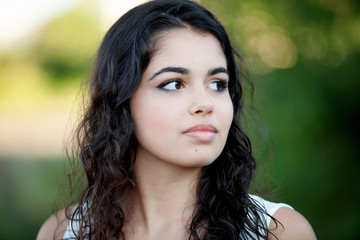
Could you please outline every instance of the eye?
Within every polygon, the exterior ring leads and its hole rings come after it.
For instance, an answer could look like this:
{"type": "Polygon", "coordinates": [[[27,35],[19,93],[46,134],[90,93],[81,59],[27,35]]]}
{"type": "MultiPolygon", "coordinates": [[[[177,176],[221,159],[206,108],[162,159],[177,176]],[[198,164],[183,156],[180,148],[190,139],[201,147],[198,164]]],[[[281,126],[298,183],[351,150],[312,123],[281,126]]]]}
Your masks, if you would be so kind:
{"type": "Polygon", "coordinates": [[[209,88],[215,91],[220,92],[224,91],[227,87],[227,81],[222,80],[219,80],[215,81],[209,83],[209,88]]]}
{"type": "Polygon", "coordinates": [[[171,80],[167,81],[163,83],[161,83],[158,87],[158,88],[170,91],[174,91],[180,89],[184,87],[184,83],[183,85],[182,81],[178,80],[171,80]]]}

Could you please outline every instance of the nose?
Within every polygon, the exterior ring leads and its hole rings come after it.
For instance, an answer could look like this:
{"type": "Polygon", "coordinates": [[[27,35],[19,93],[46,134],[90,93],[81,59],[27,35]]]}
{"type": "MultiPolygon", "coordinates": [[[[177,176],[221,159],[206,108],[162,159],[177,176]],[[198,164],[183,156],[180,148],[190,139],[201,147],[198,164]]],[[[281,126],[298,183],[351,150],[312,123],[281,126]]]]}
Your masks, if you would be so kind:
{"type": "Polygon", "coordinates": [[[209,96],[207,96],[206,90],[204,91],[199,91],[196,93],[195,94],[194,101],[191,106],[190,109],[190,114],[193,115],[204,115],[202,116],[210,115],[213,113],[214,109],[214,105],[212,101],[209,96]]]}

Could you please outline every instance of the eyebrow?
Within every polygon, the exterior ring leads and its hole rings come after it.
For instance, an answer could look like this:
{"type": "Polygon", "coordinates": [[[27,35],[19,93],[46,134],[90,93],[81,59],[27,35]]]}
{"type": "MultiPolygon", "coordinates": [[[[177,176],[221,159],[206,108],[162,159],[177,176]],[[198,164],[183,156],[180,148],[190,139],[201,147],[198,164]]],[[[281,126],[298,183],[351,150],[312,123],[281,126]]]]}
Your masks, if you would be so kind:
{"type": "Polygon", "coordinates": [[[223,67],[217,67],[219,68],[210,69],[208,72],[208,76],[210,76],[220,73],[224,73],[228,75],[229,77],[230,73],[227,69],[226,69],[223,67]]]}
{"type": "MultiPolygon", "coordinates": [[[[178,73],[184,75],[188,75],[190,71],[188,69],[180,67],[166,67],[162,69],[154,74],[148,81],[152,80],[153,79],[157,76],[163,73],[170,72],[178,73]]],[[[218,68],[211,69],[209,70],[207,75],[210,76],[220,73],[224,73],[228,75],[230,75],[229,71],[226,68],[222,67],[216,67],[218,68]]]]}
{"type": "Polygon", "coordinates": [[[185,75],[188,75],[189,73],[190,72],[186,69],[181,67],[166,67],[157,72],[150,78],[149,77],[149,81],[153,79],[157,76],[163,73],[168,72],[173,72],[185,75]]]}

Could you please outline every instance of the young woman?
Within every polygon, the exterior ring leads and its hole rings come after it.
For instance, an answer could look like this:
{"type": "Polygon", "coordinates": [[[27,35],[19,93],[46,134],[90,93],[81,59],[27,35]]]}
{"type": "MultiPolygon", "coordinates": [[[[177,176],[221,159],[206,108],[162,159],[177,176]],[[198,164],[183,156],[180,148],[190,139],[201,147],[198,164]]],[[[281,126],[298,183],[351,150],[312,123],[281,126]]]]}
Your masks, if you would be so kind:
{"type": "Polygon", "coordinates": [[[110,29],[104,38],[97,55],[90,84],[90,102],[78,131],[80,158],[89,183],[75,205],[61,211],[47,220],[39,232],[38,239],[316,239],[309,222],[288,205],[269,202],[257,196],[247,194],[255,168],[249,141],[238,121],[242,108],[242,84],[246,77],[237,64],[240,60],[234,52],[224,29],[211,13],[196,3],[186,0],[155,0],[136,7],[120,18],[110,29]]]}

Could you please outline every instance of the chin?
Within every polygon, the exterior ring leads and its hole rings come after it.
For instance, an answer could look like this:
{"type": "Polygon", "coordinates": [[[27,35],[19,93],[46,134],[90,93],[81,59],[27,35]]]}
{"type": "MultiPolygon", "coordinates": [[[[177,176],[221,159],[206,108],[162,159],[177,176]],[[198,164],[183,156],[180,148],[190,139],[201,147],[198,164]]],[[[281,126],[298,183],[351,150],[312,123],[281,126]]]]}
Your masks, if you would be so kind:
{"type": "Polygon", "coordinates": [[[189,157],[186,165],[189,167],[203,167],[207,166],[211,164],[216,160],[219,155],[217,155],[214,157],[209,157],[209,155],[205,155],[207,156],[199,156],[189,157]]]}

